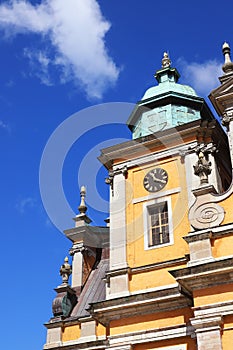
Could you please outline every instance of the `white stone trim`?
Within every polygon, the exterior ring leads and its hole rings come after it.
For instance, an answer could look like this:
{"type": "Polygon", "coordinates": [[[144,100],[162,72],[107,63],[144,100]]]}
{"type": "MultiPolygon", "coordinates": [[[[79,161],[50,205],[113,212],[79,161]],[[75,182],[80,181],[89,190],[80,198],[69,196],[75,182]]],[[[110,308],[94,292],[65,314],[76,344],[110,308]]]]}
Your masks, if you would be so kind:
{"type": "Polygon", "coordinates": [[[210,304],[200,307],[195,307],[193,308],[195,317],[201,317],[215,315],[223,315],[221,316],[232,315],[233,313],[233,300],[230,301],[217,303],[211,304],[210,304]]]}
{"type": "Polygon", "coordinates": [[[61,338],[62,336],[61,327],[55,327],[47,329],[47,335],[46,344],[44,345],[44,349],[49,349],[54,347],[61,346],[62,343],[61,338]]]}
{"type": "MultiPolygon", "coordinates": [[[[200,234],[205,233],[211,231],[213,233],[224,232],[232,230],[232,234],[233,232],[233,224],[228,224],[226,225],[217,227],[209,228],[201,230],[198,230],[199,235],[200,234]]],[[[197,233],[195,232],[191,232],[190,231],[189,236],[191,235],[195,235],[197,233]]]]}
{"type": "Polygon", "coordinates": [[[229,147],[231,159],[232,166],[233,168],[233,121],[231,120],[230,120],[228,128],[228,132],[227,132],[229,147]]]}
{"type": "Polygon", "coordinates": [[[144,232],[144,249],[147,250],[156,249],[172,245],[174,244],[173,228],[172,219],[172,211],[171,198],[169,197],[160,197],[143,204],[143,212],[144,232]],[[150,207],[159,203],[164,203],[162,202],[167,202],[168,210],[168,214],[169,234],[169,243],[161,244],[149,247],[149,241],[148,237],[149,233],[149,220],[148,207],[150,207]]]}
{"type": "MultiPolygon", "coordinates": [[[[186,337],[194,333],[193,327],[188,327],[184,324],[171,327],[165,327],[156,329],[137,331],[139,332],[132,332],[130,333],[111,336],[108,337],[110,346],[110,350],[112,345],[123,344],[123,345],[130,344],[134,345],[135,344],[139,344],[158,341],[171,339],[176,338],[186,337]]],[[[182,344],[180,345],[176,345],[168,347],[161,347],[156,350],[187,350],[187,344],[182,344]]]]}
{"type": "Polygon", "coordinates": [[[112,347],[108,348],[108,349],[113,350],[132,350],[132,346],[131,345],[127,345],[123,346],[122,345],[115,347],[116,346],[112,347]]]}
{"type": "Polygon", "coordinates": [[[126,207],[126,183],[124,175],[120,172],[114,176],[113,183],[113,192],[110,198],[110,252],[110,270],[122,268],[127,267],[126,246],[126,207]]]}
{"type": "Polygon", "coordinates": [[[191,153],[186,156],[184,160],[185,167],[186,181],[187,186],[188,202],[188,208],[190,208],[194,203],[196,199],[192,191],[193,189],[198,187],[199,185],[200,180],[198,176],[195,175],[193,170],[193,166],[196,162],[197,161],[197,157],[196,153],[191,153]]]}
{"type": "Polygon", "coordinates": [[[160,193],[155,193],[145,196],[133,199],[132,202],[134,204],[136,204],[145,201],[156,199],[158,198],[167,196],[181,192],[181,188],[179,187],[165,191],[159,192],[160,193]]]}
{"type": "MultiPolygon", "coordinates": [[[[148,154],[148,152],[145,156],[139,157],[136,159],[131,160],[122,162],[120,165],[123,168],[125,166],[129,169],[136,166],[142,165],[153,162],[154,163],[164,158],[178,156],[182,152],[186,153],[190,147],[192,149],[197,145],[197,141],[191,143],[177,146],[173,147],[175,148],[170,148],[167,150],[160,150],[160,151],[148,154]]],[[[117,165],[112,168],[115,169],[119,168],[119,165],[117,165]]],[[[147,147],[144,148],[147,149],[147,147]]]]}
{"type": "Polygon", "coordinates": [[[141,294],[149,292],[151,292],[165,290],[171,289],[177,287],[178,287],[179,284],[178,283],[174,283],[174,284],[165,285],[153,288],[149,288],[141,290],[138,290],[130,293],[130,295],[136,295],[140,293],[141,294]]]}
{"type": "Polygon", "coordinates": [[[82,279],[83,261],[83,256],[81,251],[78,251],[74,253],[72,264],[72,281],[71,286],[72,288],[77,287],[81,287],[82,285],[82,279]]]}
{"type": "MultiPolygon", "coordinates": [[[[48,346],[50,347],[44,346],[44,349],[50,349],[54,348],[56,349],[61,348],[61,349],[65,347],[67,349],[65,350],[72,349],[76,344],[77,346],[79,345],[81,346],[80,349],[88,349],[92,350],[101,349],[106,349],[106,345],[103,344],[97,345],[92,344],[95,342],[91,341],[90,342],[90,344],[88,344],[89,342],[86,338],[80,338],[77,340],[72,340],[64,342],[60,342],[60,344],[53,344],[53,346],[48,346]],[[85,347],[83,346],[85,343],[85,347]]],[[[97,341],[100,340],[105,340],[106,338],[102,339],[102,337],[97,338],[97,341]]]]}

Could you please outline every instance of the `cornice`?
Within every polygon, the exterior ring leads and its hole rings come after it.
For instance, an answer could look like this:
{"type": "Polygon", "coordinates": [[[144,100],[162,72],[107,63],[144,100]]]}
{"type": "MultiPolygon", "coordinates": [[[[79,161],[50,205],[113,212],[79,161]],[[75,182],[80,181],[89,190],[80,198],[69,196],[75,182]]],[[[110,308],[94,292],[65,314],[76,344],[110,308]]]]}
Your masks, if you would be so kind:
{"type": "Polygon", "coordinates": [[[130,271],[131,274],[135,274],[144,272],[148,271],[152,271],[160,269],[172,267],[180,264],[184,264],[188,262],[189,260],[189,256],[187,255],[185,256],[180,258],[174,259],[152,264],[140,266],[131,268],[130,271]]]}
{"type": "Polygon", "coordinates": [[[84,246],[97,247],[102,247],[104,243],[108,243],[109,241],[109,227],[105,226],[98,226],[82,225],[82,226],[71,228],[73,229],[68,229],[64,231],[64,233],[68,239],[69,239],[73,242],[78,242],[82,241],[84,246]]]}
{"type": "MultiPolygon", "coordinates": [[[[135,344],[141,344],[151,342],[171,339],[184,337],[189,336],[194,336],[194,330],[191,325],[183,324],[178,325],[153,329],[131,332],[124,334],[108,336],[109,342],[111,346],[122,344],[126,345],[130,344],[134,345],[135,344]]],[[[174,346],[174,349],[181,350],[186,349],[182,345],[174,346]]]]}
{"type": "Polygon", "coordinates": [[[148,314],[174,310],[174,309],[188,307],[192,306],[192,302],[189,298],[184,296],[180,291],[178,287],[174,287],[161,290],[153,291],[121,297],[113,299],[109,299],[104,301],[91,304],[89,310],[90,314],[99,322],[106,326],[108,325],[110,321],[129,317],[140,316],[148,314]]]}
{"type": "Polygon", "coordinates": [[[217,285],[221,285],[233,283],[233,258],[231,257],[229,258],[216,260],[206,263],[188,267],[182,269],[169,271],[170,273],[183,288],[190,292],[197,290],[206,288],[210,288],[217,285]]]}
{"type": "Polygon", "coordinates": [[[86,338],[82,339],[81,338],[77,341],[78,340],[75,341],[59,342],[59,344],[46,344],[43,349],[50,350],[48,349],[55,350],[79,350],[83,349],[88,350],[105,350],[108,344],[108,343],[105,339],[103,340],[97,340],[88,342],[84,339],[86,338]]]}
{"type": "Polygon", "coordinates": [[[102,164],[104,164],[107,168],[111,168],[114,160],[120,160],[123,162],[147,155],[152,154],[152,152],[156,153],[156,147],[158,150],[157,152],[161,152],[168,149],[184,145],[186,141],[191,142],[190,139],[196,140],[197,131],[201,124],[201,120],[197,120],[192,122],[173,128],[158,132],[138,139],[132,140],[116,145],[106,148],[101,150],[101,154],[98,158],[102,164]]]}

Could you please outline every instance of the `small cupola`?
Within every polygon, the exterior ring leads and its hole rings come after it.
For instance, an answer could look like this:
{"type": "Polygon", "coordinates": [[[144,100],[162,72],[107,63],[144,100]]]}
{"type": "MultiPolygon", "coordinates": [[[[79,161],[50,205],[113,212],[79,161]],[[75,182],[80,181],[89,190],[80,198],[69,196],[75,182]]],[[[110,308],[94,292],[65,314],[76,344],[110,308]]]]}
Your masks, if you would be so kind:
{"type": "Polygon", "coordinates": [[[198,97],[194,89],[187,85],[179,84],[178,82],[180,75],[176,68],[171,67],[171,61],[167,52],[164,52],[162,60],[162,66],[160,70],[157,70],[154,76],[158,83],[158,84],[147,89],[142,98],[137,104],[134,110],[128,119],[127,124],[131,131],[133,139],[144,137],[168,129],[194,121],[199,119],[210,120],[214,118],[203,98],[198,97]]]}

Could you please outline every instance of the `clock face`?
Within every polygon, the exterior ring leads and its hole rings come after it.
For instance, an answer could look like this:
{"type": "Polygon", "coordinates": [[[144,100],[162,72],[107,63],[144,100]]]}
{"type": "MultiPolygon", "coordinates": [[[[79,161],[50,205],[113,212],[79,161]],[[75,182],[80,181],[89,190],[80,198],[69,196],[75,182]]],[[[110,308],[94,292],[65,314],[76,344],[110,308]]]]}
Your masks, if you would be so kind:
{"type": "Polygon", "coordinates": [[[168,181],[168,175],[166,171],[164,169],[160,168],[155,168],[147,173],[144,179],[143,183],[146,190],[150,192],[155,192],[160,190],[163,188],[164,188],[168,181]]]}

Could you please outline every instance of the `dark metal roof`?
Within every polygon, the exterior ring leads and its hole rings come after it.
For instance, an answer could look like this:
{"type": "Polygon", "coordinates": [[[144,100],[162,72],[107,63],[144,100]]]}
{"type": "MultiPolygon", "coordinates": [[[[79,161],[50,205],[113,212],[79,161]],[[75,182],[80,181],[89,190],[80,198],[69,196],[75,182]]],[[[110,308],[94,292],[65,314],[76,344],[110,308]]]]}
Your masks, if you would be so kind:
{"type": "Polygon", "coordinates": [[[86,309],[88,309],[90,303],[101,301],[105,300],[106,296],[106,287],[104,279],[105,274],[109,267],[109,261],[106,259],[100,261],[96,269],[91,272],[85,285],[79,297],[77,305],[74,308],[72,312],[71,317],[85,317],[90,315],[86,309]]]}

